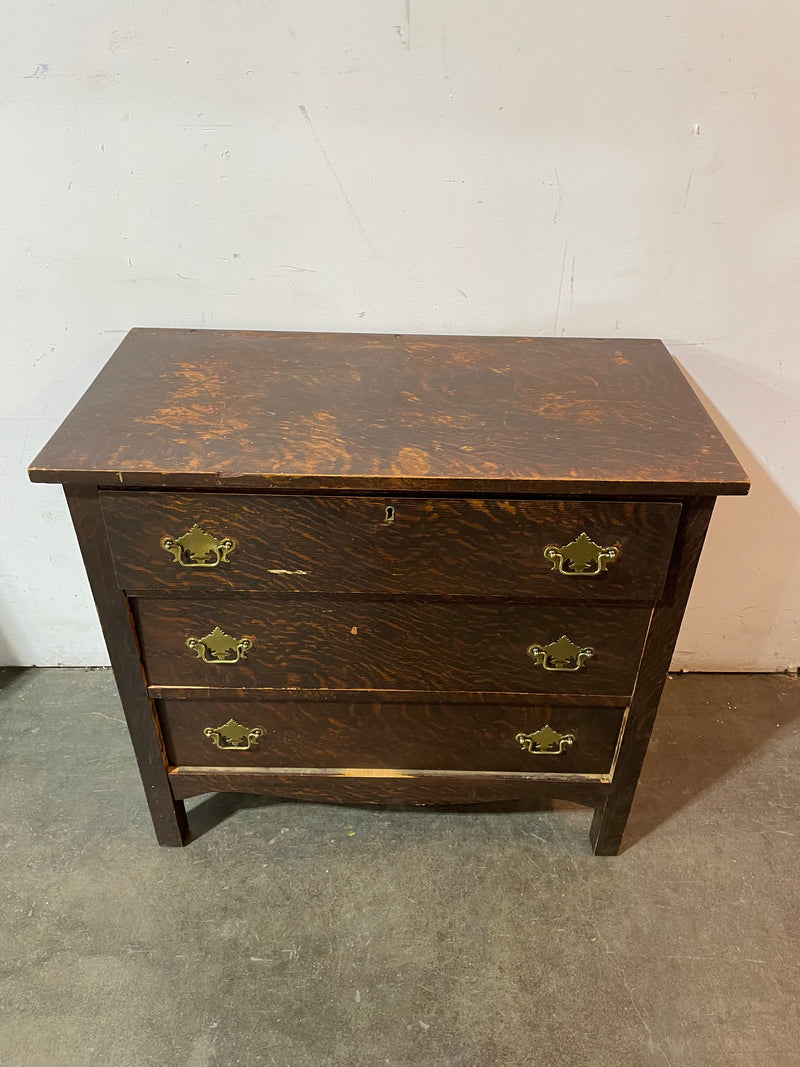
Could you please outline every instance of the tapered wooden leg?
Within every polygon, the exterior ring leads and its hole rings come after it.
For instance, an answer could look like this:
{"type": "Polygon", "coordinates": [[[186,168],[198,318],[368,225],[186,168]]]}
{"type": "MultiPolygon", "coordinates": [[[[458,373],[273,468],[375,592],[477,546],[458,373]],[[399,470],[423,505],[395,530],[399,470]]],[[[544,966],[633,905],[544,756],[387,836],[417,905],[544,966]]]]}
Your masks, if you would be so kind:
{"type": "Polygon", "coordinates": [[[182,846],[188,838],[188,825],[183,801],[174,799],[169,783],[166,760],[154,706],[148,696],[146,682],[131,621],[126,597],[117,584],[101,511],[98,489],[93,486],[66,485],[65,491],[104,635],[158,842],[167,846],[182,846]]]}
{"type": "Polygon", "coordinates": [[[609,795],[606,800],[596,807],[590,830],[590,839],[594,854],[600,856],[617,856],[635,792],[629,790],[625,794],[609,795]]]}
{"type": "Polygon", "coordinates": [[[684,501],[665,590],[653,613],[611,785],[604,801],[596,807],[590,834],[595,855],[616,855],[619,850],[641,770],[698,561],[714,505],[714,498],[697,498],[684,501]]]}

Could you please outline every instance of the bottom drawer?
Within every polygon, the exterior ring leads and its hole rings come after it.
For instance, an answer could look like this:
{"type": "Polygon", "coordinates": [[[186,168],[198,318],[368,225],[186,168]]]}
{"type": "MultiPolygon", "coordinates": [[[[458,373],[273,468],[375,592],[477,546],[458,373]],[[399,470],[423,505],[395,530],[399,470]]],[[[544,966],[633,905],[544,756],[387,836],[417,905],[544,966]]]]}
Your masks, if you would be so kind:
{"type": "Polygon", "coordinates": [[[335,768],[498,771],[536,773],[610,774],[625,713],[624,707],[551,707],[547,705],[475,705],[359,702],[355,703],[163,700],[157,703],[169,761],[174,766],[335,768]]]}

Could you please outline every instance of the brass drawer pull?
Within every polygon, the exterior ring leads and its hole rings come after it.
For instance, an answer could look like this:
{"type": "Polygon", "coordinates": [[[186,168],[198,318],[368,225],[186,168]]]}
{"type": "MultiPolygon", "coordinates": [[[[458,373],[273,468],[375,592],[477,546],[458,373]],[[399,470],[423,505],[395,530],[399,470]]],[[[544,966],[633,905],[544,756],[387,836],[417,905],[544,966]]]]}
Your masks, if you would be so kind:
{"type": "Polygon", "coordinates": [[[167,536],[161,537],[160,546],[171,554],[175,562],[186,568],[199,567],[209,568],[218,566],[222,562],[229,563],[228,555],[238,547],[236,540],[229,537],[218,539],[204,531],[196,522],[185,534],[178,538],[167,536]]]}
{"type": "Polygon", "coordinates": [[[544,755],[559,755],[575,743],[575,737],[572,733],[560,734],[547,724],[531,734],[518,733],[515,738],[522,748],[531,754],[544,755]]]}
{"type": "Polygon", "coordinates": [[[215,728],[209,727],[205,728],[203,732],[206,737],[210,738],[215,746],[222,750],[248,750],[257,744],[258,739],[265,735],[265,731],[262,727],[247,728],[231,718],[224,725],[215,728]]]}
{"type": "Polygon", "coordinates": [[[536,665],[550,671],[577,671],[584,665],[585,661],[594,655],[594,649],[590,647],[582,648],[569,639],[566,635],[562,635],[559,639],[543,647],[533,644],[527,650],[527,654],[533,658],[536,665]]]}
{"type": "Polygon", "coordinates": [[[604,572],[609,564],[619,558],[621,552],[617,546],[602,547],[587,536],[583,531],[578,538],[563,546],[551,545],[546,546],[543,552],[544,558],[553,563],[552,570],[568,576],[594,577],[604,572]]]}
{"type": "Polygon", "coordinates": [[[244,637],[237,639],[229,635],[217,626],[208,634],[202,638],[189,637],[186,641],[186,646],[196,653],[197,657],[210,664],[232,664],[246,658],[246,654],[253,646],[254,642],[252,638],[244,637]]]}

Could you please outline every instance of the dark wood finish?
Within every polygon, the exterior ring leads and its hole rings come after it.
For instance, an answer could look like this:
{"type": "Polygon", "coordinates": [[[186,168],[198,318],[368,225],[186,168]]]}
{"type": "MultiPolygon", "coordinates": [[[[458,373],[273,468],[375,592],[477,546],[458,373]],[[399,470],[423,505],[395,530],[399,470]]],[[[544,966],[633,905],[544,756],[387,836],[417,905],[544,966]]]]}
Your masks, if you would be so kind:
{"type": "Polygon", "coordinates": [[[158,705],[169,764],[229,767],[405,768],[434,770],[511,771],[530,774],[571,773],[608,775],[611,771],[625,708],[480,705],[458,705],[361,702],[335,705],[318,702],[223,702],[167,700],[158,705]],[[221,726],[232,718],[249,729],[260,727],[265,734],[247,751],[220,749],[204,733],[204,728],[221,726]],[[575,739],[561,754],[529,754],[515,739],[518,733],[532,733],[546,725],[575,739]]]}
{"type": "Polygon", "coordinates": [[[104,635],[157,838],[160,844],[178,846],[184,843],[189,832],[183,803],[173,798],[166,770],[166,760],[153,704],[148,696],[126,599],[116,586],[96,488],[85,486],[66,486],[65,491],[104,635]]]}
{"type": "Polygon", "coordinates": [[[686,505],[676,539],[674,557],[664,597],[655,610],[637,680],[628,724],[623,737],[613,783],[603,804],[596,808],[590,834],[595,855],[614,855],[618,852],[632,802],[686,605],[714,505],[714,498],[699,498],[686,505]]]}
{"type": "MultiPolygon", "coordinates": [[[[151,698],[175,700],[208,700],[234,702],[260,701],[270,703],[281,701],[293,702],[350,703],[378,701],[382,704],[419,702],[420,690],[397,690],[375,689],[366,690],[328,689],[268,689],[251,686],[231,688],[176,686],[148,686],[148,693],[151,698]]],[[[576,694],[450,691],[438,690],[425,692],[425,700],[432,703],[466,705],[519,705],[569,707],[581,707],[588,702],[585,694],[576,694]]],[[[614,694],[607,696],[591,694],[590,704],[596,708],[611,708],[626,705],[630,698],[630,694],[614,694]]]]}
{"type": "Polygon", "coordinates": [[[666,348],[657,340],[624,340],[271,333],[237,331],[136,329],[131,332],[30,468],[33,480],[135,486],[222,487],[409,490],[608,495],[614,493],[685,495],[747,492],[746,476],[666,348]]]}
{"type": "Polygon", "coordinates": [[[182,799],[208,791],[254,792],[301,799],[366,803],[469,804],[561,798],[595,807],[591,836],[596,854],[613,854],[620,844],[715,495],[746,493],[747,477],[662,343],[651,340],[424,337],[141,329],[133,330],[30,468],[31,480],[64,483],[115,672],[159,842],[180,845],[188,833],[182,799]],[[619,546],[622,555],[601,578],[569,578],[552,572],[541,554],[545,543],[562,544],[584,531],[597,542],[619,546]],[[179,536],[195,522],[239,543],[230,563],[199,571],[183,570],[158,546],[162,535],[179,536]],[[552,642],[564,633],[597,653],[580,672],[545,672],[527,656],[528,645],[552,642]],[[256,644],[238,665],[204,664],[186,646],[186,637],[204,638],[217,625],[256,644]],[[201,732],[231,718],[267,732],[252,752],[217,750],[201,732]],[[509,742],[511,732],[532,733],[546,722],[577,742],[561,756],[531,756],[509,742]]]}
{"type": "Polygon", "coordinates": [[[505,602],[500,604],[458,600],[398,598],[290,598],[173,600],[143,599],[132,601],[149,683],[153,685],[327,689],[374,689],[492,691],[610,695],[631,693],[651,613],[650,607],[505,602]],[[548,671],[536,665],[526,650],[533,644],[546,645],[565,634],[578,645],[592,647],[596,654],[577,671],[548,671]],[[187,638],[204,638],[216,625],[233,638],[249,637],[255,642],[246,659],[233,663],[204,663],[186,644],[187,638]]]}
{"type": "Polygon", "coordinates": [[[170,770],[170,781],[175,798],[188,798],[211,791],[242,792],[318,802],[432,805],[471,805],[518,800],[532,802],[543,799],[560,799],[591,806],[601,804],[610,786],[599,780],[579,780],[574,776],[561,779],[517,774],[453,772],[437,771],[369,773],[314,769],[296,770],[289,774],[269,769],[244,770],[177,767],[170,770]]]}
{"type": "Polygon", "coordinates": [[[277,496],[208,493],[104,492],[101,498],[119,584],[129,591],[161,590],[182,595],[218,596],[241,591],[276,592],[370,592],[552,597],[567,600],[656,600],[661,592],[681,508],[675,503],[363,497],[277,496]],[[233,537],[238,545],[228,561],[211,568],[185,568],[160,546],[162,536],[180,537],[195,523],[217,538],[233,537]],[[618,547],[621,555],[604,572],[591,577],[567,576],[556,571],[543,554],[548,545],[564,546],[585,531],[598,545],[618,547]]]}

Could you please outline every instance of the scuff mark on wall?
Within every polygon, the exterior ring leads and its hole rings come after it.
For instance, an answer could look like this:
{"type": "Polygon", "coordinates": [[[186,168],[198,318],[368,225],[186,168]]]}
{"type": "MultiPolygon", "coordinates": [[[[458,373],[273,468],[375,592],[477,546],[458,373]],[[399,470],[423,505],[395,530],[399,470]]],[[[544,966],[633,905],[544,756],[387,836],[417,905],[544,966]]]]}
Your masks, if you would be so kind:
{"type": "Polygon", "coordinates": [[[557,199],[553,214],[553,224],[557,224],[558,220],[558,216],[563,206],[563,194],[559,176],[557,169],[554,169],[555,183],[557,191],[557,199]]]}
{"type": "MultiPolygon", "coordinates": [[[[691,166],[684,194],[683,207],[685,209],[688,203],[689,196],[692,183],[694,168],[694,162],[691,166]]],[[[692,126],[692,133],[695,137],[700,135],[700,125],[699,123],[692,126]]],[[[692,157],[696,160],[697,150],[697,146],[696,146],[692,157]]]]}
{"type": "Polygon", "coordinates": [[[377,252],[354,207],[337,172],[332,163],[314,125],[305,105],[299,104],[299,109],[324,159],[326,164],[338,187],[351,215],[355,221],[361,234],[365,241],[373,251],[377,252]]]}
{"type": "Polygon", "coordinates": [[[565,240],[564,246],[561,271],[557,297],[552,337],[557,335],[558,321],[564,281],[567,253],[568,244],[565,240]]]}
{"type": "Polygon", "coordinates": [[[398,36],[406,49],[410,51],[411,45],[411,0],[403,0],[403,7],[402,22],[394,26],[398,36]]]}

